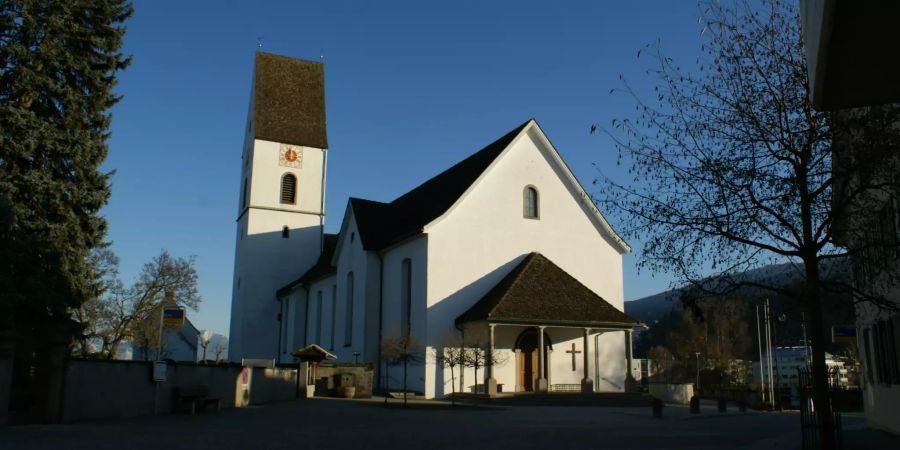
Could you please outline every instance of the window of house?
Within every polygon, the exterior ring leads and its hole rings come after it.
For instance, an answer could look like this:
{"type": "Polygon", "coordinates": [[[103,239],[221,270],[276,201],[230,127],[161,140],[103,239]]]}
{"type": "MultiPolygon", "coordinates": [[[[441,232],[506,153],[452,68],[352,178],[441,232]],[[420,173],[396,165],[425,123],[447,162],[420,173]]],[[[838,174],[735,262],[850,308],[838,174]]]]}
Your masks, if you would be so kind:
{"type": "Polygon", "coordinates": [[[282,238],[289,238],[290,236],[290,230],[288,226],[284,226],[282,230],[282,238]]]}
{"type": "Polygon", "coordinates": [[[317,345],[321,345],[322,327],[322,316],[323,298],[323,294],[321,290],[317,291],[316,314],[316,329],[315,342],[317,345]]]}
{"type": "Polygon", "coordinates": [[[411,260],[407,258],[403,260],[401,267],[401,324],[403,336],[409,336],[411,331],[411,260]]]}
{"type": "Polygon", "coordinates": [[[524,200],[524,217],[526,218],[539,219],[539,202],[537,189],[532,186],[527,186],[523,192],[524,200]]]}
{"type": "Polygon", "coordinates": [[[347,274],[346,293],[346,308],[344,346],[348,347],[352,345],[353,320],[354,288],[354,278],[353,271],[347,274]]]}
{"type": "Polygon", "coordinates": [[[288,173],[283,176],[281,182],[281,197],[280,202],[283,204],[296,204],[296,195],[297,179],[295,175],[288,173]]]}
{"type": "Polygon", "coordinates": [[[336,315],[337,291],[337,286],[333,284],[332,289],[331,316],[330,341],[330,349],[334,350],[335,342],[336,315]]]}

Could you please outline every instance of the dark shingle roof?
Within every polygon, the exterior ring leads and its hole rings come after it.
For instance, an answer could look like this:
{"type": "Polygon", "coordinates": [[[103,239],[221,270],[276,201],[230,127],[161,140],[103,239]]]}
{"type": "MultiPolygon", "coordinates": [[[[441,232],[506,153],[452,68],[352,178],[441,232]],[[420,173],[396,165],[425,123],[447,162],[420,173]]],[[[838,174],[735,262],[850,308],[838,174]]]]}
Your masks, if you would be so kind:
{"type": "Polygon", "coordinates": [[[307,284],[329,275],[335,272],[336,268],[330,264],[335,251],[338,237],[336,234],[326,234],[324,236],[324,248],[317,261],[309,270],[297,279],[277,290],[277,296],[282,297],[290,293],[292,289],[301,284],[307,284]]]}
{"type": "Polygon", "coordinates": [[[327,148],[324,83],[324,66],[320,63],[261,52],[256,52],[254,94],[255,98],[254,123],[256,138],[277,142],[323,148],[327,148]]]}
{"type": "Polygon", "coordinates": [[[584,326],[596,327],[611,326],[626,328],[642,326],[640,322],[617,309],[544,256],[538,253],[531,253],[474,305],[456,319],[457,324],[485,320],[498,323],[509,323],[584,326]]]}
{"type": "Polygon", "coordinates": [[[363,245],[366,250],[379,250],[420,233],[424,227],[449,209],[512,141],[531,121],[530,119],[479,151],[389,203],[384,203],[358,199],[351,199],[351,205],[359,227],[363,245]]]}

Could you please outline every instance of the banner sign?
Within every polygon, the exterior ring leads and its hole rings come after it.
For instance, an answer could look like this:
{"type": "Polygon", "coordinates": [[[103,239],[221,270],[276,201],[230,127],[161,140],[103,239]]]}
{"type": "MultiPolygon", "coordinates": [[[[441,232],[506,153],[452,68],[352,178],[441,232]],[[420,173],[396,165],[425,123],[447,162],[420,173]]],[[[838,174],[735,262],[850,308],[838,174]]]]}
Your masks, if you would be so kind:
{"type": "Polygon", "coordinates": [[[840,343],[849,344],[855,342],[857,337],[856,331],[856,327],[836,326],[832,326],[832,343],[840,343]]]}
{"type": "Polygon", "coordinates": [[[181,308],[165,308],[163,312],[163,322],[165,326],[170,326],[179,327],[183,326],[185,318],[185,310],[181,308]]]}

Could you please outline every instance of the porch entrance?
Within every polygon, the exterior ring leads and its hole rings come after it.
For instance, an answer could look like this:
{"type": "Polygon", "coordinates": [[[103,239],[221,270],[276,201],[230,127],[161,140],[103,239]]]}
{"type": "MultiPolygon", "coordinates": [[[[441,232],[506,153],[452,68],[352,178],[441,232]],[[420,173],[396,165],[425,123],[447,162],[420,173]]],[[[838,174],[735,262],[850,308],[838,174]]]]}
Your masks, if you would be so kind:
{"type": "MultiPolygon", "coordinates": [[[[539,342],[537,330],[533,329],[529,329],[522,332],[517,338],[515,348],[517,371],[518,376],[517,383],[517,391],[532,392],[537,390],[537,381],[540,377],[539,364],[540,359],[539,352],[539,342]]],[[[549,340],[545,332],[544,337],[545,350],[552,347],[549,340]]],[[[544,368],[545,375],[546,373],[547,362],[545,357],[544,368]]]]}

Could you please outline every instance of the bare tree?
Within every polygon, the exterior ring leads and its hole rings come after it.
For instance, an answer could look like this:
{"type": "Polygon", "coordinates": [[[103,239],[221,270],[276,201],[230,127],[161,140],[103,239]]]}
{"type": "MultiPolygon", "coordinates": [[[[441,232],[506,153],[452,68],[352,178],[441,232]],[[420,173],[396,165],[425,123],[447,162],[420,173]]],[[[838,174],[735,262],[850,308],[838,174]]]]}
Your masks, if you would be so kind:
{"type": "Polygon", "coordinates": [[[505,364],[507,360],[505,354],[496,352],[491,352],[483,336],[463,343],[462,355],[462,367],[474,369],[476,388],[478,383],[478,370],[487,366],[497,366],[505,364]]]}
{"type": "MultiPolygon", "coordinates": [[[[389,366],[403,366],[403,391],[404,405],[407,405],[408,387],[408,367],[410,363],[419,364],[424,361],[424,354],[422,349],[413,335],[406,333],[389,333],[383,337],[381,344],[381,359],[389,366]]],[[[387,395],[384,401],[387,402],[387,395]]]]}
{"type": "Polygon", "coordinates": [[[735,0],[726,4],[712,1],[702,2],[702,54],[693,71],[684,70],[662,52],[659,44],[648,46],[637,54],[651,55],[654,67],[648,71],[658,81],[651,101],[646,101],[626,83],[621,91],[635,99],[637,118],[616,120],[606,133],[614,140],[621,160],[630,165],[631,180],[622,183],[607,178],[601,206],[620,217],[628,237],[645,239],[639,261],[640,267],[671,273],[704,293],[723,294],[743,286],[753,286],[798,299],[806,309],[813,349],[814,399],[824,449],[834,448],[833,421],[828,409],[827,376],[824,355],[825,334],[820,299],[823,290],[852,293],[855,300],[886,306],[893,305],[877,293],[887,289],[863,290],[846,276],[834,276],[831,271],[846,271],[847,252],[837,246],[840,233],[858,233],[842,219],[852,210],[896,189],[897,162],[865,157],[868,153],[898,148],[900,137],[892,125],[898,120],[896,108],[870,108],[839,120],[812,109],[796,2],[735,0]],[[775,283],[742,279],[734,274],[774,263],[791,263],[804,280],[800,289],[788,289],[775,283]],[[834,137],[854,135],[854,151],[864,157],[832,158],[834,137]]]}
{"type": "Polygon", "coordinates": [[[223,354],[226,349],[225,344],[221,342],[219,343],[218,343],[214,349],[214,355],[216,363],[220,362],[222,354],[223,354]]]}
{"type": "Polygon", "coordinates": [[[151,310],[148,315],[139,320],[132,321],[130,328],[130,338],[134,344],[133,347],[141,351],[141,359],[148,360],[156,359],[161,360],[171,356],[165,338],[165,328],[160,326],[161,315],[157,307],[155,311],[151,310]],[[160,334],[161,328],[163,335],[160,334]]]}
{"type": "Polygon", "coordinates": [[[434,349],[434,354],[435,362],[445,368],[449,369],[451,373],[451,378],[450,383],[452,392],[451,399],[451,404],[455,405],[456,389],[456,369],[461,367],[465,358],[465,348],[461,340],[456,336],[452,334],[445,338],[440,349],[434,349]]]}
{"type": "Polygon", "coordinates": [[[195,257],[175,258],[165,250],[144,265],[136,282],[126,289],[118,279],[115,267],[116,260],[114,255],[97,255],[97,268],[106,264],[107,269],[96,269],[106,277],[102,285],[95,290],[96,295],[81,306],[75,314],[84,330],[80,345],[83,355],[90,342],[94,342],[100,356],[111,359],[115,358],[119,347],[124,340],[136,338],[146,341],[151,334],[158,336],[158,331],[152,332],[146,322],[154,322],[158,329],[160,309],[167,293],[171,293],[172,306],[179,306],[197,310],[201,300],[197,285],[198,277],[195,267],[195,257]]]}
{"type": "Polygon", "coordinates": [[[199,344],[202,350],[202,354],[201,361],[205,364],[207,360],[208,350],[213,336],[212,332],[208,330],[204,330],[199,337],[199,344]]]}

